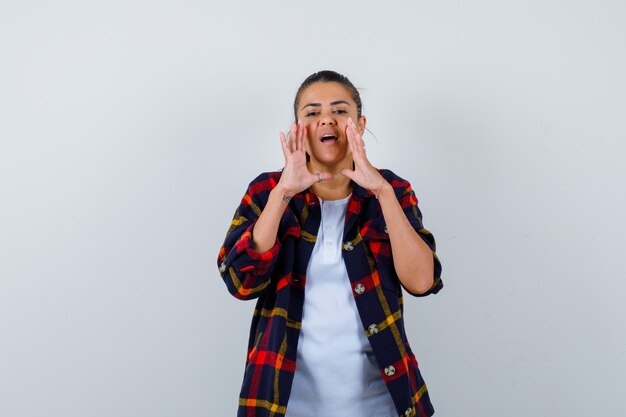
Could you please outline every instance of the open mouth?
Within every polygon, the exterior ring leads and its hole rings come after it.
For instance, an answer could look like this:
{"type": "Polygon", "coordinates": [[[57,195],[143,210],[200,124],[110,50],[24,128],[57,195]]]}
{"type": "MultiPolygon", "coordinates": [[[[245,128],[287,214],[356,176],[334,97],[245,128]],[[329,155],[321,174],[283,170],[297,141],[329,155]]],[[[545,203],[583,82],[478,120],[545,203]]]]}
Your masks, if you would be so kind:
{"type": "Polygon", "coordinates": [[[330,134],[326,134],[322,136],[320,140],[323,142],[332,141],[337,141],[339,138],[337,136],[330,134]]]}

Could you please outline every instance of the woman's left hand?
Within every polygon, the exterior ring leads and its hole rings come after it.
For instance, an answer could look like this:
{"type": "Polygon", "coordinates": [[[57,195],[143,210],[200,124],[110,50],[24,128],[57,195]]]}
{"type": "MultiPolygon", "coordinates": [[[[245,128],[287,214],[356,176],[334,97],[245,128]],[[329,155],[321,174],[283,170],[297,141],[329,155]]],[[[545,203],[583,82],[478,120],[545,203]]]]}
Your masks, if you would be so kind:
{"type": "Polygon", "coordinates": [[[367,158],[365,148],[365,144],[362,138],[359,134],[351,117],[346,128],[346,135],[353,156],[354,166],[354,170],[347,169],[343,169],[341,173],[362,187],[378,195],[383,187],[385,180],[375,167],[373,167],[367,158]]]}

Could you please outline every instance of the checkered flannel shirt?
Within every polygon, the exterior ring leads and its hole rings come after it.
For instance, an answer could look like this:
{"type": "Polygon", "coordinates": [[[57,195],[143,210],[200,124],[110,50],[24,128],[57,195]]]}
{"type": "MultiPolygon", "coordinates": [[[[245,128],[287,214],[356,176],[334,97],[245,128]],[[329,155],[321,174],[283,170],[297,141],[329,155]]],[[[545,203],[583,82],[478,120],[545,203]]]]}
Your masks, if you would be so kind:
{"type": "MultiPolygon", "coordinates": [[[[251,182],[235,214],[218,257],[219,271],[229,291],[234,297],[244,300],[258,298],[251,325],[245,371],[239,402],[238,417],[282,417],[286,412],[296,364],[297,345],[302,321],[306,272],[321,221],[320,203],[316,195],[307,190],[294,196],[282,216],[276,241],[273,247],[264,253],[254,251],[252,235],[253,228],[281,174],[277,172],[263,173],[251,182]]],[[[402,289],[394,268],[389,238],[379,202],[371,192],[354,183],[345,218],[342,253],[364,332],[372,346],[381,374],[400,416],[431,416],[434,412],[427,389],[409,345],[404,327],[402,289]]],[[[388,170],[379,171],[392,186],[398,200],[411,224],[434,253],[434,284],[424,295],[436,293],[442,288],[441,265],[436,255],[434,238],[423,226],[415,195],[409,183],[388,170]]]]}

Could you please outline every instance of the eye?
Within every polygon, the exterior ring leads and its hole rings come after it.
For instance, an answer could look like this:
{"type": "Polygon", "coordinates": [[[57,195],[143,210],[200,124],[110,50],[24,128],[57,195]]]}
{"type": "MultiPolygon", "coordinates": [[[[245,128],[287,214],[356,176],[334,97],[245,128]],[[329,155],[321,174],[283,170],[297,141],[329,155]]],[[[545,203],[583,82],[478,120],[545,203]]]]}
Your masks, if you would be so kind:
{"type": "Polygon", "coordinates": [[[306,113],[305,117],[313,117],[319,114],[320,113],[316,111],[312,111],[307,113],[306,113]]]}
{"type": "Polygon", "coordinates": [[[336,109],[335,108],[334,113],[339,114],[346,114],[347,112],[347,110],[343,109],[336,109]]]}

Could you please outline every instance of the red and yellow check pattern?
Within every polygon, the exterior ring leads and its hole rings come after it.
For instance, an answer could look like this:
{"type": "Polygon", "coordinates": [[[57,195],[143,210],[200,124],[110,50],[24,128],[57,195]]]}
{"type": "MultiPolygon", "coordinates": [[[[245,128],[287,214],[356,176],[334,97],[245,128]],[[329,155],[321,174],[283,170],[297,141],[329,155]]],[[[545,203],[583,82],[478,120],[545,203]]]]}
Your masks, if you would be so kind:
{"type": "MultiPolygon", "coordinates": [[[[321,219],[319,200],[311,191],[307,190],[293,197],[283,215],[275,245],[264,254],[253,250],[252,233],[254,225],[280,177],[280,172],[263,173],[250,184],[236,211],[218,257],[219,271],[230,293],[237,298],[244,300],[256,298],[257,302],[252,321],[244,378],[239,402],[238,417],[281,417],[285,415],[296,365],[296,352],[302,317],[307,266],[314,246],[321,219]]],[[[434,413],[425,384],[407,339],[404,327],[402,289],[394,269],[389,239],[379,203],[370,192],[353,183],[353,192],[347,209],[343,243],[343,256],[364,331],[372,347],[384,380],[398,411],[398,416],[429,416],[434,413]]],[[[425,295],[436,293],[442,288],[441,265],[435,253],[435,242],[432,234],[423,228],[418,202],[409,183],[388,170],[379,171],[393,187],[399,202],[411,224],[432,250],[435,265],[434,286],[425,295]]]]}

